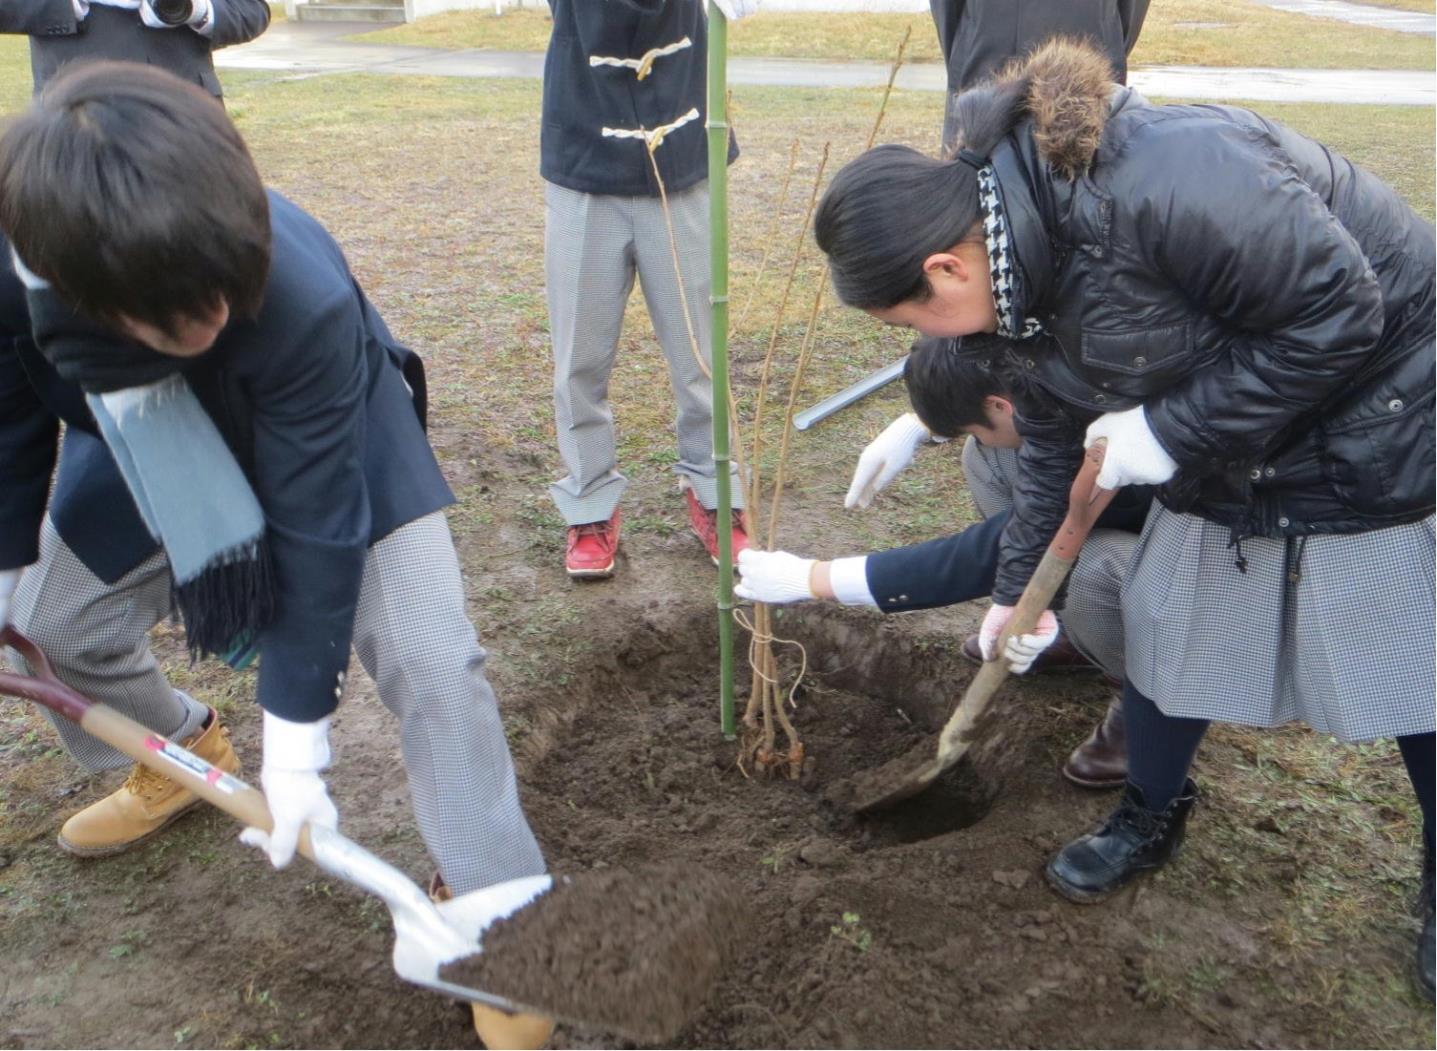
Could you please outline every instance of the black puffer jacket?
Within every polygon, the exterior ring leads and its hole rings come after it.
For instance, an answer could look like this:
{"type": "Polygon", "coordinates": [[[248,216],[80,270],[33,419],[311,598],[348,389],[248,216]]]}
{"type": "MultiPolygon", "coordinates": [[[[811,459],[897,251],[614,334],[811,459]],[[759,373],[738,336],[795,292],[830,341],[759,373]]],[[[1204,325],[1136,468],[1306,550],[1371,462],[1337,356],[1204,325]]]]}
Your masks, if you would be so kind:
{"type": "MultiPolygon", "coordinates": [[[[653,153],[667,193],[679,193],[707,179],[706,86],[707,23],[702,0],[549,0],[554,24],[545,60],[541,138],[541,175],[547,181],[583,193],[626,196],[659,196],[659,190],[643,139],[633,135],[677,124],[653,153]],[[638,62],[652,51],[677,48],[652,59],[641,80],[638,69],[612,62],[638,62]]],[[[729,162],[737,156],[737,145],[730,135],[729,162]]]]}
{"type": "MultiPolygon", "coordinates": [[[[1018,350],[1015,361],[1036,386],[1082,414],[1145,406],[1155,434],[1180,468],[1158,495],[1167,507],[1227,525],[1235,538],[1359,532],[1422,519],[1434,507],[1434,231],[1393,190],[1333,151],[1246,110],[1212,106],[1154,106],[1132,90],[1113,87],[1102,56],[1068,43],[1043,49],[1028,65],[1037,75],[1028,118],[991,153],[1011,227],[1023,311],[1043,324],[1052,339],[1018,350]]],[[[995,597],[1011,600],[1026,581],[1033,537],[1009,537],[995,597]]],[[[1047,486],[1065,493],[1074,460],[1053,457],[1047,486]]],[[[1042,525],[1050,537],[1062,512],[1058,506],[1042,525]]]]}

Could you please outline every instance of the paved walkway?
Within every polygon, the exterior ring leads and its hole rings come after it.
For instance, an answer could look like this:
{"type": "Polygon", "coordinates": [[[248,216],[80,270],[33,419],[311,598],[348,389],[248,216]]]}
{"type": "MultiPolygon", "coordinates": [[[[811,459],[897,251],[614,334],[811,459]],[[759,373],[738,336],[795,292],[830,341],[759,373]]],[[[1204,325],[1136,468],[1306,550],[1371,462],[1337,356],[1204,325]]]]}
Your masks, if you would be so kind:
{"type": "Polygon", "coordinates": [[[1437,15],[1349,2],[1345,0],[1254,0],[1265,6],[1292,13],[1337,20],[1360,26],[1393,30],[1399,32],[1430,35],[1437,34],[1437,15]]]}
{"type": "MultiPolygon", "coordinates": [[[[214,57],[221,68],[282,71],[301,76],[344,72],[465,77],[542,78],[543,57],[541,53],[470,50],[445,51],[426,48],[352,43],[342,37],[366,28],[351,24],[280,22],[251,44],[220,50],[214,57]]],[[[1323,70],[1183,67],[1143,67],[1130,72],[1130,83],[1149,95],[1175,99],[1221,99],[1284,102],[1359,103],[1433,106],[1437,99],[1432,71],[1323,70]]],[[[730,84],[823,88],[880,87],[887,82],[889,64],[865,62],[840,63],[776,58],[730,58],[730,84]]],[[[941,91],[947,89],[943,67],[930,63],[905,66],[900,71],[896,86],[908,90],[941,91]]]]}

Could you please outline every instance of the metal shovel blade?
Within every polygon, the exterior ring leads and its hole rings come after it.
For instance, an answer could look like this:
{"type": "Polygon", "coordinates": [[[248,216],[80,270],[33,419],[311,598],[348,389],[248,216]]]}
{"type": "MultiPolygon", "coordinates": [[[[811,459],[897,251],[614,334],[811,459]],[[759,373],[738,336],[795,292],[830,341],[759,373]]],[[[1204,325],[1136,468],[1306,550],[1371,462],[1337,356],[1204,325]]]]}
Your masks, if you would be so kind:
{"type": "Polygon", "coordinates": [[[309,830],[313,861],[332,876],[380,898],[389,909],[395,932],[393,959],[396,974],[407,981],[462,999],[482,1003],[510,1012],[551,1013],[536,1005],[521,1004],[480,989],[456,984],[439,977],[442,967],[482,951],[481,935],[490,925],[519,911],[552,888],[552,877],[545,875],[510,880],[436,903],[402,872],[335,831],[311,826],[309,830]]]}
{"type": "Polygon", "coordinates": [[[1007,676],[1007,662],[999,660],[985,663],[973,680],[959,706],[941,732],[936,743],[931,740],[922,741],[904,754],[855,781],[850,808],[857,813],[889,807],[924,791],[964,756],[976,737],[976,725],[994,694],[1007,676]]]}

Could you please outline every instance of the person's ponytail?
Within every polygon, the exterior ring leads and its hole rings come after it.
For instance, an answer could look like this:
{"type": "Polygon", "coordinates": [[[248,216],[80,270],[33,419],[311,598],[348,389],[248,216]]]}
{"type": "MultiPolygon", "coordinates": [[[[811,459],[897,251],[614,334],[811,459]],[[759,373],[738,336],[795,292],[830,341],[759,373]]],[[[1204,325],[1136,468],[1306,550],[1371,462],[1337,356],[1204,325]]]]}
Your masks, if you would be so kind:
{"type": "Polygon", "coordinates": [[[1032,76],[1014,72],[1003,73],[959,95],[955,103],[956,145],[986,158],[1002,139],[1006,137],[1027,114],[1032,76]]]}
{"type": "Polygon", "coordinates": [[[952,160],[933,158],[909,147],[891,144],[872,148],[842,167],[825,192],[814,217],[815,240],[827,257],[835,289],[844,303],[858,309],[887,309],[907,301],[925,301],[932,293],[923,271],[924,259],[964,241],[981,218],[976,169],[1025,115],[1029,80],[1026,76],[1000,77],[962,94],[956,104],[959,150],[952,160]]]}

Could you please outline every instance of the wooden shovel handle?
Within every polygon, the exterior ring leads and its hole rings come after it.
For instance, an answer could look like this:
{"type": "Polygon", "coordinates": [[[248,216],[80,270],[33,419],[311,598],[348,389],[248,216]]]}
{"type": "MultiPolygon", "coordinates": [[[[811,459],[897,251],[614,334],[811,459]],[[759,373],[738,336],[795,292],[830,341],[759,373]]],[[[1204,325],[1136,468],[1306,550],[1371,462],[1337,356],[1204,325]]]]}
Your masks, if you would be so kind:
{"type": "MultiPolygon", "coordinates": [[[[80,725],[82,729],[154,771],[177,782],[245,824],[269,832],[274,825],[263,794],[234,775],[227,774],[187,750],[103,704],[89,700],[60,680],[42,651],[13,626],[0,627],[0,646],[7,646],[21,655],[32,670],[32,676],[0,671],[0,692],[31,700],[80,725]]],[[[301,830],[298,850],[307,857],[313,858],[307,826],[301,830]]]]}
{"type": "Polygon", "coordinates": [[[1102,465],[1107,439],[1102,439],[1085,453],[1083,462],[1070,488],[1068,512],[1018,602],[997,648],[999,654],[1009,637],[1031,633],[1036,627],[1041,614],[1046,610],[1075,562],[1083,544],[1097,520],[1117,493],[1113,490],[1099,489],[1095,481],[1102,465]]]}
{"type": "Polygon", "coordinates": [[[959,706],[945,726],[940,737],[938,752],[940,762],[946,766],[960,757],[974,735],[973,729],[993,696],[1008,676],[1008,664],[1001,656],[1009,638],[1032,632],[1074,565],[1081,548],[1096,521],[1117,492],[1098,488],[1096,482],[1106,448],[1106,441],[1100,441],[1086,452],[1084,461],[1070,489],[1068,513],[1027,584],[995,648],[998,657],[985,663],[970,684],[959,706]]]}

